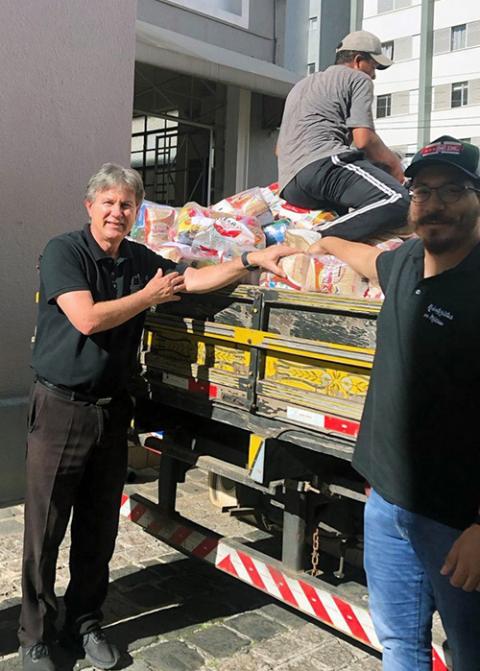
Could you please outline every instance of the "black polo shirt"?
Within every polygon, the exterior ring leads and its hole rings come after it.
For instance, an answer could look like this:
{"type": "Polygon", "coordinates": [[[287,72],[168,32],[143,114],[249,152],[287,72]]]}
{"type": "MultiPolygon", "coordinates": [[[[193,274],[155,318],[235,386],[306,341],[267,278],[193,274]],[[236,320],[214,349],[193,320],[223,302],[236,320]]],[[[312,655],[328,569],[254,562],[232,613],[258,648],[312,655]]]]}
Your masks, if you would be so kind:
{"type": "Polygon", "coordinates": [[[424,254],[422,241],[414,240],[405,243],[395,251],[382,253],[377,261],[380,284],[386,296],[378,321],[376,357],[353,462],[355,467],[387,501],[462,530],[472,522],[480,506],[480,434],[476,422],[480,414],[479,394],[480,380],[480,244],[458,266],[428,279],[423,279],[424,254]]]}
{"type": "Polygon", "coordinates": [[[143,245],[124,239],[120,245],[118,258],[114,259],[103,251],[92,236],[90,226],[86,225],[83,230],[66,233],[50,240],[40,259],[40,295],[37,327],[32,366],[37,374],[56,385],[60,385],[94,396],[110,396],[124,389],[136,365],[137,353],[144,321],[145,311],[117,327],[88,336],[83,335],[71,323],[56,303],[56,297],[70,291],[89,290],[95,302],[111,300],[129,295],[143,288],[161,267],[164,272],[175,270],[183,272],[185,267],[164,259],[143,245]]]}

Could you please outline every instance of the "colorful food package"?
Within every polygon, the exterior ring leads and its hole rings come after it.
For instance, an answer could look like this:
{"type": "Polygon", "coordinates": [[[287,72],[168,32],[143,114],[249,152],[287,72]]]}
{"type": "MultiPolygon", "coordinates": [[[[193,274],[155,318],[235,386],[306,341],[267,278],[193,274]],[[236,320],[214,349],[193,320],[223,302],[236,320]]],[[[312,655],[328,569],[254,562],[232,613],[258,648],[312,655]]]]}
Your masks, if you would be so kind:
{"type": "Polygon", "coordinates": [[[311,210],[297,207],[288,203],[281,198],[275,203],[271,207],[275,219],[282,218],[288,218],[295,227],[306,229],[314,229],[319,224],[329,221],[332,221],[338,217],[335,212],[328,210],[311,210]]]}
{"type": "Polygon", "coordinates": [[[215,221],[215,216],[209,209],[205,208],[194,202],[189,202],[182,207],[178,213],[172,239],[180,244],[191,245],[198,232],[211,225],[215,221]]]}
{"type": "Polygon", "coordinates": [[[256,217],[237,216],[223,217],[215,220],[197,233],[192,242],[192,253],[195,258],[209,258],[215,262],[222,262],[240,256],[243,251],[264,248],[266,243],[263,231],[256,217]]]}
{"type": "Polygon", "coordinates": [[[279,192],[280,190],[278,181],[265,187],[261,187],[261,192],[262,196],[271,210],[279,201],[286,202],[280,198],[279,192]]]}
{"type": "Polygon", "coordinates": [[[285,240],[290,224],[289,220],[285,219],[280,219],[269,224],[263,227],[263,231],[265,235],[266,239],[266,246],[283,243],[285,240]]]}
{"type": "MultiPolygon", "coordinates": [[[[280,265],[286,273],[286,277],[281,277],[269,272],[263,272],[260,277],[260,286],[272,289],[291,289],[299,291],[310,291],[348,297],[361,298],[380,301],[384,297],[380,287],[377,282],[371,281],[355,272],[351,267],[332,255],[313,255],[302,253],[286,257],[280,261],[280,265]]],[[[397,237],[380,241],[375,245],[383,251],[395,250],[403,241],[397,237]]]]}
{"type": "Polygon", "coordinates": [[[145,244],[156,251],[159,246],[170,238],[172,229],[175,222],[176,210],[172,207],[145,200],[140,207],[134,226],[130,234],[131,238],[145,244]]]}
{"type": "Polygon", "coordinates": [[[349,266],[331,255],[315,256],[301,253],[286,257],[279,262],[286,275],[285,279],[270,273],[262,273],[260,280],[260,286],[271,288],[287,288],[299,291],[310,291],[344,296],[359,297],[365,297],[369,287],[368,280],[355,273],[349,266]]]}
{"type": "Polygon", "coordinates": [[[262,190],[257,186],[247,190],[226,198],[214,205],[212,209],[217,212],[232,214],[240,214],[252,217],[257,217],[261,224],[265,225],[273,221],[273,216],[267,203],[262,194],[262,190]]]}

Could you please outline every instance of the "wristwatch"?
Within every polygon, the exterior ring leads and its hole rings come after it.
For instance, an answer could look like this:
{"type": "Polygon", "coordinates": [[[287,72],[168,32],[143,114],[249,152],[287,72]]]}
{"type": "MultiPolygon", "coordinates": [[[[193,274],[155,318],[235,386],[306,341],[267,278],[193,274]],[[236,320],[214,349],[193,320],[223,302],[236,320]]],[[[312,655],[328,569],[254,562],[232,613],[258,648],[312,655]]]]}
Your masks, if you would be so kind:
{"type": "Polygon", "coordinates": [[[245,269],[249,271],[255,270],[259,268],[259,266],[258,265],[250,264],[248,260],[248,251],[244,251],[240,256],[241,262],[245,269]]]}

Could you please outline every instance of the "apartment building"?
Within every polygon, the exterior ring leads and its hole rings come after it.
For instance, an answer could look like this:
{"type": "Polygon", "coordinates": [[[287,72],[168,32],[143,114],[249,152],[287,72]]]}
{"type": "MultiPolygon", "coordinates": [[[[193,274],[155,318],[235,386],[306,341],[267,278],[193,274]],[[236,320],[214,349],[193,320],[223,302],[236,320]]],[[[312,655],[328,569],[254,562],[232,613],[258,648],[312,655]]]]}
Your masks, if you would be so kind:
{"type": "Polygon", "coordinates": [[[375,85],[376,96],[374,106],[377,130],[386,143],[407,156],[413,155],[418,147],[418,130],[420,125],[425,129],[424,137],[431,139],[447,133],[480,145],[480,4],[475,0],[463,0],[456,2],[449,0],[435,0],[433,4],[432,47],[431,112],[430,119],[424,120],[419,108],[420,99],[419,94],[420,70],[422,1],[418,0],[363,0],[363,17],[362,28],[379,36],[383,43],[385,53],[396,62],[390,69],[378,73],[375,85]]]}

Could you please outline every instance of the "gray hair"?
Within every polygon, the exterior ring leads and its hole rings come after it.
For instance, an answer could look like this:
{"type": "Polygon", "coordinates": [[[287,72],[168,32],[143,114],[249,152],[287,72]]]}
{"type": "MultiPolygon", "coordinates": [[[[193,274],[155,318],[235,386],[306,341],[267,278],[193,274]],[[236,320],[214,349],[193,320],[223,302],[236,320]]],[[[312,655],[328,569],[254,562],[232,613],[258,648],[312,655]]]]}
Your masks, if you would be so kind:
{"type": "Polygon", "coordinates": [[[86,201],[93,202],[97,193],[103,191],[113,188],[123,186],[134,191],[136,204],[138,205],[143,201],[145,193],[142,180],[139,174],[136,170],[130,168],[126,168],[114,163],[104,163],[101,167],[89,180],[86,191],[86,201]]]}

